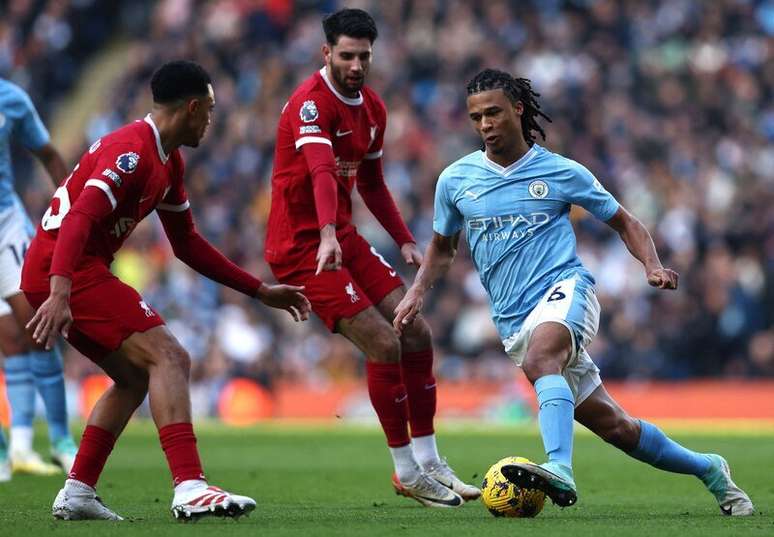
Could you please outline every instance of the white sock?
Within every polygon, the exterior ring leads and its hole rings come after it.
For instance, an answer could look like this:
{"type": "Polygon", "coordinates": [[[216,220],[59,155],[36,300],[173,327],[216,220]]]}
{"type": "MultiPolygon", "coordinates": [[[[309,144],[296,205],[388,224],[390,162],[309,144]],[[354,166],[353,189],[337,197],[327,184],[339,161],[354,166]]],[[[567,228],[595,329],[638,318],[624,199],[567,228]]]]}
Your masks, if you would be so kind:
{"type": "Polygon", "coordinates": [[[395,472],[399,480],[403,483],[409,483],[415,481],[421,471],[414,455],[411,444],[399,447],[389,447],[390,452],[394,463],[395,472]]]}
{"type": "Polygon", "coordinates": [[[77,489],[84,490],[92,492],[96,492],[94,488],[83,482],[73,479],[68,478],[65,482],[65,487],[63,488],[69,489],[67,488],[73,489],[71,488],[77,489]]]}
{"type": "Polygon", "coordinates": [[[413,437],[412,442],[413,450],[417,460],[423,468],[426,468],[433,463],[440,461],[440,456],[437,449],[436,438],[434,434],[420,437],[413,437]]]}
{"type": "Polygon", "coordinates": [[[28,452],[32,450],[33,434],[33,428],[25,426],[16,426],[10,428],[10,452],[28,452]]]}
{"type": "Polygon", "coordinates": [[[207,481],[201,480],[195,479],[197,480],[189,480],[183,481],[174,487],[174,493],[175,495],[188,492],[191,490],[201,488],[206,488],[208,485],[207,481]]]}

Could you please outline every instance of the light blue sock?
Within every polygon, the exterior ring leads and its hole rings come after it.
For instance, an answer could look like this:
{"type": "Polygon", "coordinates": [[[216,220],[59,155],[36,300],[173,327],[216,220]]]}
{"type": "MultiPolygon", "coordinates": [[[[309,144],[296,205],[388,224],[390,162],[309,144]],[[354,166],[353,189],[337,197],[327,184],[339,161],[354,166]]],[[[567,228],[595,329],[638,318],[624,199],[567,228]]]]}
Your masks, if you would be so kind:
{"type": "Polygon", "coordinates": [[[541,377],[534,383],[539,406],[539,424],[546,454],[550,462],[557,462],[568,467],[572,468],[573,429],[574,417],[574,398],[569,386],[563,376],[555,374],[541,377]]]}
{"type": "Polygon", "coordinates": [[[685,474],[691,474],[701,478],[707,471],[711,460],[705,455],[687,449],[670,439],[656,426],[640,419],[641,431],[638,447],[628,454],[639,460],[666,471],[685,474]]]}
{"type": "Polygon", "coordinates": [[[37,351],[29,353],[32,373],[36,387],[42,398],[45,406],[51,444],[55,446],[60,439],[70,437],[68,426],[67,408],[61,356],[56,347],[50,351],[37,351]]]}
{"type": "Polygon", "coordinates": [[[30,366],[30,359],[28,354],[23,355],[16,355],[5,358],[4,367],[8,400],[11,408],[11,427],[31,427],[34,419],[35,391],[35,386],[30,366]]]}

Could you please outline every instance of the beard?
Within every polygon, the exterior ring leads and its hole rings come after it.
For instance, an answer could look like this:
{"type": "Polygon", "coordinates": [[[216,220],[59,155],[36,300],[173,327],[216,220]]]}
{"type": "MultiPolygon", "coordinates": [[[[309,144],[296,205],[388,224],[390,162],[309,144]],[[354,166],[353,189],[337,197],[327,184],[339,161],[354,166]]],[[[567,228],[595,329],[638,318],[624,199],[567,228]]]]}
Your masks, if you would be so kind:
{"type": "Polygon", "coordinates": [[[346,69],[338,67],[333,63],[331,63],[330,70],[332,77],[339,86],[349,92],[355,93],[355,94],[361,90],[364,84],[366,72],[365,69],[360,79],[356,81],[348,78],[346,69]]]}

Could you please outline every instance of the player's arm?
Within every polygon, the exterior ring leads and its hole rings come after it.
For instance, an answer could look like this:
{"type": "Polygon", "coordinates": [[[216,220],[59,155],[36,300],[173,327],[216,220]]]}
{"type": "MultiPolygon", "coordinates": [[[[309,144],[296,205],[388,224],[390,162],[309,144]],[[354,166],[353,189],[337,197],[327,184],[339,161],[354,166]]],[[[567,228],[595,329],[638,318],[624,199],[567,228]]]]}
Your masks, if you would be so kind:
{"type": "Polygon", "coordinates": [[[215,281],[259,300],[268,306],[287,310],[296,321],[308,319],[311,307],[307,299],[302,293],[303,287],[283,285],[269,285],[262,282],[236,265],[199,234],[195,226],[187,201],[184,205],[176,206],[160,205],[158,213],[166,234],[169,239],[176,257],[201,274],[215,281]]]}
{"type": "Polygon", "coordinates": [[[618,210],[606,223],[617,232],[631,254],[643,264],[646,272],[648,283],[652,286],[663,289],[677,289],[679,276],[677,272],[663,267],[650,234],[645,226],[622,206],[619,206],[618,210]]]}
{"type": "Polygon", "coordinates": [[[435,232],[433,237],[425,252],[424,260],[419,269],[414,282],[396,308],[393,324],[395,331],[400,334],[404,327],[412,323],[423,307],[425,293],[433,286],[436,281],[446,275],[456,255],[459,238],[459,231],[452,236],[445,236],[435,232]]]}
{"type": "Polygon", "coordinates": [[[67,338],[72,321],[72,317],[69,304],[73,273],[81,258],[86,243],[94,225],[113,211],[114,207],[102,188],[85,187],[62,221],[58,233],[49,274],[50,290],[49,296],[26,326],[35,341],[39,344],[45,344],[46,349],[51,349],[60,333],[67,338]]]}
{"type": "Polygon", "coordinates": [[[370,158],[368,154],[358,169],[357,182],[357,188],[366,206],[397,244],[406,263],[410,265],[422,265],[422,256],[416,246],[416,241],[404,221],[391,193],[387,187],[384,177],[382,163],[381,150],[370,158]]]}
{"type": "Polygon", "coordinates": [[[67,176],[68,172],[63,159],[57,149],[50,143],[48,143],[39,148],[31,151],[45,168],[54,185],[57,186],[63,178],[67,176]]]}

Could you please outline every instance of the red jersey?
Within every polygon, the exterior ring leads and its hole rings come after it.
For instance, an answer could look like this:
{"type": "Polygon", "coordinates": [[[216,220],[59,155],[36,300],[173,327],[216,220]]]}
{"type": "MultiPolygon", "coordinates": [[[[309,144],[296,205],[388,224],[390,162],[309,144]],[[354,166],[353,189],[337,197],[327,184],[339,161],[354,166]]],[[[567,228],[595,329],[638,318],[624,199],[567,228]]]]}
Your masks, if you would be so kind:
{"type": "Polygon", "coordinates": [[[361,164],[364,160],[373,160],[381,158],[386,122],[386,108],[379,96],[365,85],[357,98],[349,98],[339,93],[328,79],[325,67],[300,85],[283,108],[278,126],[272,180],[272,195],[271,210],[268,222],[265,256],[270,263],[284,263],[291,262],[319,245],[319,226],[310,167],[301,149],[305,144],[325,144],[331,147],[335,158],[337,190],[337,209],[335,218],[337,236],[342,237],[355,230],[351,223],[352,208],[351,195],[361,164]]]}
{"type": "Polygon", "coordinates": [[[87,187],[95,187],[103,192],[113,210],[93,226],[84,247],[82,256],[74,269],[75,276],[94,267],[95,262],[103,267],[111,265],[114,253],[119,249],[138,223],[155,209],[179,212],[188,210],[189,204],[183,185],[184,164],[178,149],[168,155],[164,153],[156,127],[149,115],[143,120],[138,120],[105,136],[93,144],[56,191],[49,207],[38,226],[33,263],[27,262],[23,285],[25,290],[38,291],[48,290],[48,280],[54,249],[61,224],[71,207],[87,187]]]}

